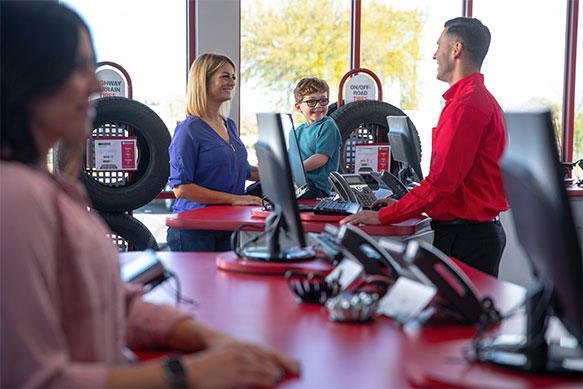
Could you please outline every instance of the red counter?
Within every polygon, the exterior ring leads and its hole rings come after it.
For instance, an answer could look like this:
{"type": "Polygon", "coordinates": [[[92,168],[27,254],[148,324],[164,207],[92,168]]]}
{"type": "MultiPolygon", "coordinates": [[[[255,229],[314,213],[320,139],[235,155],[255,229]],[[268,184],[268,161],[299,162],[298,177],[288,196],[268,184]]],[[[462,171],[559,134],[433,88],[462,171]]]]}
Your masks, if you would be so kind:
{"type": "MultiPolygon", "coordinates": [[[[255,206],[210,206],[171,215],[165,220],[168,227],[192,229],[199,229],[233,231],[243,225],[254,226],[258,228],[263,228],[265,224],[265,218],[253,217],[253,212],[261,208],[255,206]]],[[[429,224],[429,218],[419,216],[397,224],[389,225],[360,225],[359,227],[368,234],[372,236],[401,236],[412,235],[423,229],[428,228],[429,224]]],[[[313,213],[303,212],[299,215],[301,215],[304,232],[312,232],[319,233],[324,231],[325,221],[314,221],[322,218],[314,217],[313,213]]]]}
{"type": "MultiPolygon", "coordinates": [[[[521,387],[578,386],[579,382],[562,378],[520,374],[488,366],[467,363],[458,351],[475,334],[475,328],[461,325],[424,327],[404,330],[391,320],[383,317],[369,324],[344,324],[330,321],[324,306],[296,303],[283,278],[278,276],[262,276],[220,271],[215,266],[216,253],[186,253],[158,252],[164,263],[180,277],[182,293],[197,300],[199,307],[190,307],[190,311],[200,319],[233,335],[279,349],[301,361],[302,372],[300,378],[287,378],[279,387],[294,388],[398,388],[416,386],[470,386],[479,387],[492,386],[521,387]]],[[[480,294],[491,296],[501,311],[506,312],[523,299],[525,289],[499,280],[460,264],[475,284],[480,294]]],[[[173,295],[167,285],[161,285],[147,296],[151,301],[173,303],[173,295]]],[[[502,323],[502,331],[507,328],[516,330],[517,325],[515,321],[502,323]]],[[[134,252],[121,254],[123,257],[141,254],[134,252]]]]}

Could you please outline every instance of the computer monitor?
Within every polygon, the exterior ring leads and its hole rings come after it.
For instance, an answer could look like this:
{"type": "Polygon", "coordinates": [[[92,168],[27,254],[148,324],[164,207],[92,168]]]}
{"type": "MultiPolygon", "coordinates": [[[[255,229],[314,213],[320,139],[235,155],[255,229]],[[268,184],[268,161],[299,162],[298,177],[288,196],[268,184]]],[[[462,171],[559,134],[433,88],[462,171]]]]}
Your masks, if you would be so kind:
{"type": "Polygon", "coordinates": [[[423,178],[420,159],[421,147],[418,137],[413,134],[411,120],[406,116],[387,116],[387,121],[389,130],[388,137],[391,148],[390,152],[393,159],[400,163],[401,167],[397,175],[400,180],[405,183],[410,182],[419,183],[423,178]]]}
{"type": "Polygon", "coordinates": [[[525,335],[516,341],[506,342],[500,339],[484,341],[476,350],[478,359],[530,371],[574,371],[581,375],[583,371],[583,354],[580,349],[583,342],[583,285],[582,256],[562,173],[550,111],[531,113],[505,113],[505,120],[509,138],[507,148],[501,162],[505,188],[512,211],[518,239],[526,253],[535,276],[535,284],[529,287],[526,309],[527,321],[525,335]],[[547,322],[551,315],[556,316],[574,337],[579,347],[561,347],[545,341],[547,322]]]}
{"type": "Polygon", "coordinates": [[[261,180],[263,193],[269,198],[273,206],[273,211],[266,221],[265,231],[266,237],[266,245],[262,247],[243,248],[240,252],[242,256],[248,259],[283,262],[312,259],[314,255],[313,251],[306,248],[306,242],[293,187],[291,170],[289,160],[283,127],[282,115],[278,113],[257,113],[259,132],[259,139],[255,146],[258,160],[258,167],[261,180]]]}
{"type": "Polygon", "coordinates": [[[308,191],[308,185],[302,157],[300,151],[296,133],[291,114],[280,114],[283,127],[284,134],[286,138],[286,143],[288,147],[288,154],[293,181],[295,185],[295,190],[296,198],[299,198],[308,191]]]}
{"type": "MultiPolygon", "coordinates": [[[[283,131],[289,164],[291,169],[295,195],[297,199],[308,190],[308,185],[297,139],[291,115],[279,113],[268,113],[274,117],[269,117],[257,115],[259,140],[263,141],[266,145],[273,145],[278,135],[273,129],[273,120],[277,119],[281,124],[283,131]]],[[[274,150],[278,155],[278,157],[282,157],[281,150],[274,150]]]]}

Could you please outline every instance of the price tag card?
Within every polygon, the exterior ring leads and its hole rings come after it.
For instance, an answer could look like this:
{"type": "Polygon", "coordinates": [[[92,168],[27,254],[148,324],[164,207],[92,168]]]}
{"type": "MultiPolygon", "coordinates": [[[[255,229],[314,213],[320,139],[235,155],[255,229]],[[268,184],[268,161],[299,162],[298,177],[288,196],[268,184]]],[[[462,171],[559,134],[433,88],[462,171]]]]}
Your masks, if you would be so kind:
{"type": "Polygon", "coordinates": [[[344,290],[362,274],[363,270],[363,266],[355,261],[345,258],[326,276],[325,281],[330,282],[333,280],[338,279],[342,290],[344,290]]]}
{"type": "Polygon", "coordinates": [[[394,319],[403,324],[414,318],[428,305],[436,294],[437,290],[435,287],[426,285],[409,279],[405,277],[399,277],[396,283],[392,286],[388,292],[379,302],[377,313],[387,316],[394,319]]]}
{"type": "Polygon", "coordinates": [[[88,140],[87,151],[86,166],[99,171],[133,171],[137,170],[137,138],[96,138],[88,140]]]}

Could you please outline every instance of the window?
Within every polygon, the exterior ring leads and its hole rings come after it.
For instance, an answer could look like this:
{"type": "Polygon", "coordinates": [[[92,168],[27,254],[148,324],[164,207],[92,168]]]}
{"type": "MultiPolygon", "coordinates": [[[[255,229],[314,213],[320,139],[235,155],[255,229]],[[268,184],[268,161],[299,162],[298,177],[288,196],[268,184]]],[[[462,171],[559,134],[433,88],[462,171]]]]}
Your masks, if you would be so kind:
{"type": "MultiPolygon", "coordinates": [[[[255,113],[269,111],[294,112],[293,89],[301,77],[315,76],[325,79],[330,87],[330,102],[337,101],[337,90],[340,79],[350,68],[350,0],[293,0],[241,0],[241,116],[240,133],[244,143],[250,148],[249,157],[250,163],[255,163],[252,148],[257,138],[257,128],[255,113]]],[[[305,120],[296,113],[293,120],[298,124],[305,120]]]]}
{"type": "Polygon", "coordinates": [[[436,79],[437,66],[432,57],[437,47],[436,43],[443,29],[444,23],[451,18],[461,16],[462,4],[461,0],[443,0],[438,2],[423,0],[376,0],[362,2],[361,66],[371,70],[381,78],[383,89],[383,100],[405,111],[414,123],[419,134],[422,145],[422,169],[426,174],[429,170],[432,128],[437,124],[443,101],[442,94],[449,88],[447,84],[436,79]]]}
{"type": "MultiPolygon", "coordinates": [[[[133,90],[132,98],[150,107],[165,123],[169,131],[173,133],[177,123],[185,118],[185,96],[187,75],[185,67],[187,54],[186,45],[186,1],[177,0],[164,2],[153,0],[131,1],[103,0],[63,0],[62,2],[78,12],[85,20],[91,30],[98,61],[110,61],[120,65],[130,74],[133,90]]],[[[134,216],[147,226],[158,242],[166,242],[165,214],[171,211],[172,199],[156,200],[134,212],[134,216]]]]}
{"type": "Polygon", "coordinates": [[[131,1],[102,0],[98,1],[86,0],[64,0],[63,3],[76,10],[85,20],[91,29],[98,61],[109,61],[117,63],[127,70],[131,78],[133,89],[133,98],[147,105],[158,114],[172,133],[178,121],[184,120],[186,80],[186,1],[172,1],[161,3],[155,0],[131,1]]]}
{"type": "Polygon", "coordinates": [[[556,129],[560,129],[561,123],[565,49],[566,0],[550,2],[546,0],[533,0],[527,3],[516,1],[494,0],[478,0],[474,2],[473,15],[484,22],[489,28],[492,34],[490,49],[482,69],[485,74],[485,82],[504,110],[519,110],[545,107],[552,108],[556,129]]]}

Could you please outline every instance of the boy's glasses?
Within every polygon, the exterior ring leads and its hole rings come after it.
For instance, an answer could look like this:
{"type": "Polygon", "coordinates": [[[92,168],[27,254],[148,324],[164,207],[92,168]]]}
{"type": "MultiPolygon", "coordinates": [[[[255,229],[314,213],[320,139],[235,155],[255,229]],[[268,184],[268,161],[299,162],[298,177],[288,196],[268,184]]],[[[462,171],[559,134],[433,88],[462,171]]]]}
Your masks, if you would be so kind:
{"type": "Polygon", "coordinates": [[[321,106],[327,106],[329,102],[329,99],[327,98],[324,98],[320,99],[312,99],[304,101],[301,102],[304,103],[309,107],[313,108],[314,107],[318,104],[321,106]]]}

